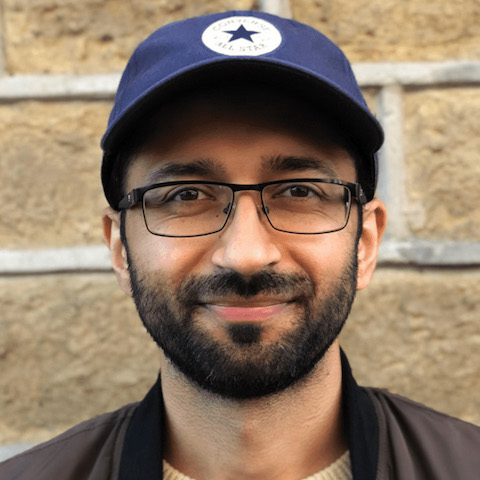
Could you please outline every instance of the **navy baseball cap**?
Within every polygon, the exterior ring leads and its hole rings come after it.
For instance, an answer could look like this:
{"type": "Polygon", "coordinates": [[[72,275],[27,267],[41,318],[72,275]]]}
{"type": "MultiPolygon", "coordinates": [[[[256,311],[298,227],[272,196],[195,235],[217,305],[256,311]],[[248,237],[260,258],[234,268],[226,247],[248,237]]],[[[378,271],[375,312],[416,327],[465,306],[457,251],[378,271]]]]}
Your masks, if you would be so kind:
{"type": "Polygon", "coordinates": [[[359,178],[368,200],[372,199],[376,189],[378,167],[376,153],[384,141],[382,127],[369,110],[356,81],[349,62],[341,50],[320,32],[299,22],[256,11],[231,11],[191,18],[169,24],[157,30],[136,48],[122,75],[106,131],[101,142],[103,151],[102,182],[107,200],[113,208],[117,208],[121,195],[119,179],[115,174],[117,157],[124,141],[142,119],[157,106],[188,90],[194,90],[201,85],[214,87],[232,79],[277,86],[309,99],[319,112],[337,125],[355,147],[360,157],[359,178]]]}

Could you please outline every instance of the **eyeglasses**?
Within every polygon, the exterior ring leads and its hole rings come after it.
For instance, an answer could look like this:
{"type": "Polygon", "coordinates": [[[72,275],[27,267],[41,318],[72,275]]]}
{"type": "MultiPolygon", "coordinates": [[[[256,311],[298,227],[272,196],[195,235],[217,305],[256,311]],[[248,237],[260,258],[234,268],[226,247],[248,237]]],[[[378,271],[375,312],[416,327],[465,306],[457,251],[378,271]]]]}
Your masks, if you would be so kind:
{"type": "Polygon", "coordinates": [[[217,233],[225,227],[234,208],[235,191],[256,191],[260,192],[262,210],[272,227],[278,231],[295,234],[321,234],[339,231],[347,225],[351,209],[352,199],[357,199],[361,206],[368,202],[360,184],[347,182],[335,179],[312,179],[306,178],[275,181],[258,184],[233,184],[209,181],[180,181],[160,183],[134,189],[121,200],[118,206],[119,210],[125,210],[141,203],[146,227],[151,234],[167,237],[195,237],[217,233]]]}

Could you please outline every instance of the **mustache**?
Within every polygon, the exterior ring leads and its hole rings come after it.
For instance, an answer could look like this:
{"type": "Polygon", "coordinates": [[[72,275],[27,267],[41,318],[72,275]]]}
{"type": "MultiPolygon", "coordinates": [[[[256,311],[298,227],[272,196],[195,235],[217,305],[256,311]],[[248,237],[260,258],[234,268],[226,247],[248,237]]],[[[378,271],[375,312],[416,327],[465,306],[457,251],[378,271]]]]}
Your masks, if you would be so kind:
{"type": "Polygon", "coordinates": [[[233,295],[248,299],[259,294],[284,296],[294,298],[310,296],[315,293],[314,283],[306,276],[298,274],[285,274],[263,271],[247,277],[234,271],[225,271],[210,275],[197,275],[186,278],[180,286],[178,294],[180,301],[190,304],[204,303],[210,299],[229,295],[233,295]]]}

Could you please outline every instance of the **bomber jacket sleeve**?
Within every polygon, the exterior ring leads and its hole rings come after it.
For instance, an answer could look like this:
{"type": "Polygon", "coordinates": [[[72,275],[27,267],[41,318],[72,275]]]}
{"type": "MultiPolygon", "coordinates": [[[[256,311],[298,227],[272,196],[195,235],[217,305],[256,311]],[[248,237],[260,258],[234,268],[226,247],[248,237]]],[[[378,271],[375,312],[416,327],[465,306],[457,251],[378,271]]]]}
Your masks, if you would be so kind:
{"type": "Polygon", "coordinates": [[[105,414],[77,425],[61,435],[26,452],[0,463],[0,479],[5,480],[113,480],[118,477],[118,471],[126,430],[137,404],[130,404],[114,412],[105,414]]]}
{"type": "Polygon", "coordinates": [[[469,480],[478,480],[480,476],[480,428],[476,426],[436,411],[406,398],[378,389],[367,389],[376,409],[379,427],[379,460],[376,480],[450,480],[454,479],[469,480]]]}

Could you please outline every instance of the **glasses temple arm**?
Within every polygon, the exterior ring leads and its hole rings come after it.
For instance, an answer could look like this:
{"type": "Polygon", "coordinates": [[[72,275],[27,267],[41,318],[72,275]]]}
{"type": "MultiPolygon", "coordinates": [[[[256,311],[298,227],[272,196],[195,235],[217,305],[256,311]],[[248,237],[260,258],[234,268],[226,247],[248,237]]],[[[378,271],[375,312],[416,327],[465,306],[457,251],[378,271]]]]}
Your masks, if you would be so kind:
{"type": "Polygon", "coordinates": [[[119,202],[118,206],[118,210],[125,210],[130,208],[137,204],[140,200],[141,194],[141,192],[139,196],[139,190],[142,190],[140,189],[135,189],[130,192],[119,202]]]}

